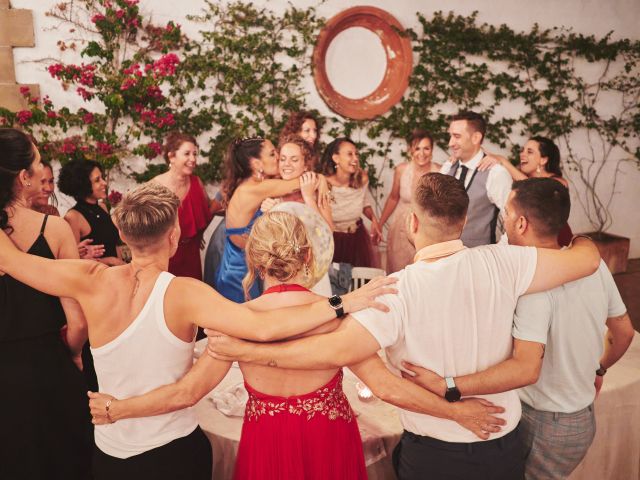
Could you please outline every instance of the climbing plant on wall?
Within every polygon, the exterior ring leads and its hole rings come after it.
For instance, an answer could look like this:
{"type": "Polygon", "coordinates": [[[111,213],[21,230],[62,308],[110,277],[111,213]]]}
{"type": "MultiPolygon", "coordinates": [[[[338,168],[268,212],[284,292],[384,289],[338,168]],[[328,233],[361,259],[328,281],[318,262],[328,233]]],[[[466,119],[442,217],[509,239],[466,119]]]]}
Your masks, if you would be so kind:
{"type": "Polygon", "coordinates": [[[80,62],[56,62],[46,66],[49,74],[60,82],[60,86],[71,94],[80,96],[86,106],[73,111],[66,107],[56,107],[46,95],[43,99],[32,99],[27,88],[22,91],[29,101],[29,109],[13,113],[0,108],[0,120],[7,124],[16,124],[34,135],[45,158],[64,162],[73,158],[90,158],[100,162],[108,170],[121,163],[121,159],[137,154],[151,159],[160,153],[162,135],[177,125],[175,110],[176,105],[166,93],[169,86],[176,83],[180,59],[174,52],[188,47],[179,26],[172,22],[157,26],[144,19],[140,13],[137,0],[87,0],[61,2],[46,14],[59,22],[58,30],[67,36],[56,43],[60,51],[80,58],[80,62]]]}
{"type": "Polygon", "coordinates": [[[388,157],[390,141],[394,138],[406,138],[414,128],[421,127],[433,132],[438,144],[446,150],[448,115],[458,109],[471,109],[483,113],[490,122],[487,139],[504,149],[509,149],[516,159],[523,138],[535,135],[546,135],[560,142],[568,154],[564,160],[565,167],[576,170],[583,186],[579,200],[596,230],[604,230],[611,225],[610,206],[615,190],[603,174],[607,164],[614,163],[614,182],[621,162],[630,161],[640,167],[640,67],[640,41],[613,40],[611,33],[602,38],[582,35],[562,28],[541,29],[536,25],[528,32],[516,32],[505,25],[496,26],[477,23],[476,13],[468,17],[437,12],[430,18],[418,13],[420,30],[407,29],[417,58],[407,94],[388,114],[365,124],[349,123],[348,128],[362,127],[369,138],[379,142],[363,152],[369,157],[388,157]],[[576,145],[576,134],[581,134],[585,145],[576,145]]]}
{"type": "MultiPolygon", "coordinates": [[[[86,106],[72,113],[68,108],[57,108],[47,99],[31,99],[30,109],[15,113],[0,109],[0,123],[21,125],[45,144],[51,157],[63,160],[76,156],[96,158],[108,167],[125,166],[134,155],[148,159],[146,172],[132,174],[141,182],[165,168],[159,160],[161,138],[169,129],[180,129],[201,137],[201,155],[208,160],[197,170],[204,180],[219,180],[223,154],[232,137],[258,134],[276,139],[287,111],[305,108],[312,47],[324,21],[312,9],[297,9],[290,4],[282,14],[244,2],[219,3],[207,0],[201,13],[190,18],[200,30],[197,38],[187,38],[173,21],[157,27],[141,14],[136,0],[78,0],[59,3],[50,14],[61,20],[72,40],[60,39],[60,50],[79,49],[82,63],[48,65],[49,72],[67,89],[85,99],[86,106]]],[[[400,159],[390,157],[392,141],[406,138],[414,128],[425,128],[433,133],[438,144],[446,150],[448,115],[459,109],[471,109],[484,113],[489,120],[488,141],[515,155],[523,139],[540,133],[556,139],[567,153],[563,165],[576,171],[573,177],[584,184],[579,199],[596,230],[604,230],[612,223],[609,208],[615,192],[613,185],[621,162],[630,161],[640,166],[640,41],[614,40],[612,33],[599,39],[560,28],[542,29],[535,24],[529,32],[517,32],[505,25],[479,24],[476,14],[465,16],[436,12],[430,17],[417,13],[417,28],[405,30],[413,45],[415,64],[406,95],[390,112],[373,120],[358,122],[331,116],[324,136],[352,135],[360,140],[361,161],[369,166],[371,187],[378,187],[380,174],[373,165],[388,167],[400,159]],[[613,164],[613,180],[603,174],[613,164]]]]}

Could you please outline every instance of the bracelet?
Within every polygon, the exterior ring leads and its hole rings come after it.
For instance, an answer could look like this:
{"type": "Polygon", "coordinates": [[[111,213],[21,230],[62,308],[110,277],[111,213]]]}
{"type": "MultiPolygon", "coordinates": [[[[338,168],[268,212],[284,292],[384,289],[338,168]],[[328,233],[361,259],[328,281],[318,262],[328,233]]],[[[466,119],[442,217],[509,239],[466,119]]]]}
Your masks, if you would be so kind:
{"type": "Polygon", "coordinates": [[[110,407],[114,399],[113,398],[108,400],[105,406],[107,420],[111,423],[115,423],[113,419],[111,417],[109,413],[110,407]]]}

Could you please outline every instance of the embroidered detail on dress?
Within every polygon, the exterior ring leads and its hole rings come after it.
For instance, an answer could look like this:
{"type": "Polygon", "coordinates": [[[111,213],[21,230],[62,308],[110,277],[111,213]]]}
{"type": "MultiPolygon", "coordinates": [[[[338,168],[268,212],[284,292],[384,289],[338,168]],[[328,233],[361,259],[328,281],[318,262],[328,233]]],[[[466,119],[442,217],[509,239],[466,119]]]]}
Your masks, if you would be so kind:
{"type": "Polygon", "coordinates": [[[288,413],[294,415],[306,415],[308,421],[318,414],[327,416],[329,420],[341,419],[351,423],[354,415],[347,398],[342,389],[342,372],[337,382],[332,386],[325,386],[315,391],[313,396],[291,397],[282,401],[266,400],[257,397],[250,391],[245,411],[245,420],[257,420],[263,415],[274,416],[281,413],[288,413]]]}

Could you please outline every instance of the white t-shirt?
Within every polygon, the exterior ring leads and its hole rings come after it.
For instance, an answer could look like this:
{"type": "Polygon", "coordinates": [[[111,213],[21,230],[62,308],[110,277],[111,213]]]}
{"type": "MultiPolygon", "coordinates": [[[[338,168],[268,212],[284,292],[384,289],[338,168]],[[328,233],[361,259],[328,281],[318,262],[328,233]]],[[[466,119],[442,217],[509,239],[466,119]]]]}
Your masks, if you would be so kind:
{"type": "MultiPolygon", "coordinates": [[[[382,348],[386,348],[387,357],[392,365],[399,369],[402,359],[426,368],[442,376],[460,376],[484,370],[510,357],[512,352],[512,331],[514,310],[519,296],[527,290],[535,273],[537,258],[537,249],[528,247],[488,245],[464,250],[431,263],[420,261],[392,275],[397,277],[399,294],[380,297],[380,301],[391,308],[388,313],[370,309],[352,314],[376,339],[382,348]]],[[[405,429],[414,433],[450,442],[475,442],[479,440],[474,434],[452,421],[421,414],[400,410],[401,421],[405,429]]],[[[520,402],[516,391],[481,396],[507,409],[504,416],[507,423],[500,433],[490,435],[497,439],[515,428],[521,416],[520,402]]]]}
{"type": "Polygon", "coordinates": [[[594,379],[603,351],[603,338],[607,318],[621,316],[627,311],[607,265],[602,260],[599,269],[592,275],[545,292],[523,296],[517,304],[513,333],[514,338],[546,344],[545,356],[538,382],[518,390],[521,400],[537,410],[570,413],[583,409],[592,403],[595,397],[594,379]]]}

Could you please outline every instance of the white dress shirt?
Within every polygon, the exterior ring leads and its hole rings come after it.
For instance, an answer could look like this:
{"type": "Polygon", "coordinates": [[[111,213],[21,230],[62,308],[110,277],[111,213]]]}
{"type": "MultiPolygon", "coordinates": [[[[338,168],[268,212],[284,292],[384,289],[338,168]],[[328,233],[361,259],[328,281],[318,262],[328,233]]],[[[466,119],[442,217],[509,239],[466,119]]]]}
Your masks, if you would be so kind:
{"type": "MultiPolygon", "coordinates": [[[[506,203],[509,194],[512,188],[513,180],[510,174],[503,166],[498,164],[491,167],[487,179],[486,185],[487,195],[490,201],[499,208],[502,212],[506,203]]],[[[465,181],[465,188],[468,187],[475,171],[484,156],[484,152],[480,149],[469,161],[460,163],[469,169],[465,181]]],[[[446,161],[441,168],[440,173],[447,174],[455,162],[446,161]]],[[[459,179],[463,169],[458,168],[454,177],[459,179]]]]}

